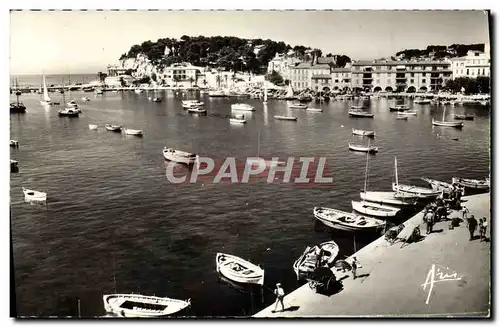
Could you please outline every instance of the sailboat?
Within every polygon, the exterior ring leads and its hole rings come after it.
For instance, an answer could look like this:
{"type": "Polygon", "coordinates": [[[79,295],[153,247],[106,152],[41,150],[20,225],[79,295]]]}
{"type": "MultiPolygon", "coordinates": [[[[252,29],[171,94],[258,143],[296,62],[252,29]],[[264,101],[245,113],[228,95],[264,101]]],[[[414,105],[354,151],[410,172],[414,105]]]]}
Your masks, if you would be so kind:
{"type": "MultiPolygon", "coordinates": [[[[381,217],[394,217],[401,209],[386,205],[368,202],[366,201],[366,197],[362,197],[362,201],[351,201],[352,206],[353,210],[367,215],[381,217]]],[[[369,155],[367,152],[367,156],[365,174],[364,193],[366,196],[367,192],[368,171],[369,163],[369,155]]]]}
{"type": "Polygon", "coordinates": [[[432,119],[432,125],[438,126],[449,127],[461,128],[464,126],[463,122],[449,121],[445,121],[445,119],[446,107],[443,107],[443,112],[442,121],[437,121],[434,119],[432,119]]]}
{"type": "Polygon", "coordinates": [[[295,99],[293,91],[291,84],[289,84],[288,87],[287,93],[284,98],[286,100],[291,100],[295,99]]]}
{"type": "Polygon", "coordinates": [[[50,97],[49,98],[48,90],[46,85],[46,81],[44,73],[43,75],[43,100],[40,100],[41,105],[51,105],[53,104],[50,97]]]}
{"type": "MultiPolygon", "coordinates": [[[[71,106],[64,109],[58,111],[58,115],[61,116],[74,117],[78,117],[81,110],[75,107],[71,106]]],[[[66,105],[65,100],[65,94],[64,89],[62,94],[63,96],[63,106],[66,105]]]]}
{"type": "Polygon", "coordinates": [[[16,93],[15,91],[16,97],[16,102],[14,102],[10,103],[10,113],[25,113],[26,111],[26,107],[23,103],[19,101],[19,97],[21,93],[22,92],[19,92],[17,80],[16,78],[16,93]]]}
{"type": "Polygon", "coordinates": [[[412,194],[416,194],[419,198],[431,198],[439,196],[441,193],[441,191],[436,191],[432,189],[428,188],[420,187],[412,185],[403,184],[399,184],[398,177],[397,163],[397,159],[396,157],[394,158],[395,162],[395,181],[396,182],[392,183],[392,187],[393,191],[398,192],[398,191],[412,194]]]}

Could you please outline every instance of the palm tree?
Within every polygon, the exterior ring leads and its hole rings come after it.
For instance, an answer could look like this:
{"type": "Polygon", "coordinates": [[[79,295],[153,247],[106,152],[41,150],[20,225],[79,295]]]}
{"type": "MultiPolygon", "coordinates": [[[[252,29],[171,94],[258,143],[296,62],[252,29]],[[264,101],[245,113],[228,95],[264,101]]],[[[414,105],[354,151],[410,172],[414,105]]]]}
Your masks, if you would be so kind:
{"type": "Polygon", "coordinates": [[[219,88],[221,87],[220,84],[221,83],[221,79],[220,75],[217,75],[216,78],[217,87],[219,88]]]}

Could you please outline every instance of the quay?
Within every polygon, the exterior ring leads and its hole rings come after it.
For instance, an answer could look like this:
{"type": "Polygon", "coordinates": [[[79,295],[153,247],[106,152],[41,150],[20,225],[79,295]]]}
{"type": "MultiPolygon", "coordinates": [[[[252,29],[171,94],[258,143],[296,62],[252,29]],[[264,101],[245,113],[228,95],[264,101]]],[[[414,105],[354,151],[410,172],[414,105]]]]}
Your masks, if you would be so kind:
{"type": "MultiPolygon", "coordinates": [[[[474,215],[477,220],[485,216],[488,223],[486,242],[479,242],[479,228],[475,233],[477,239],[469,242],[469,233],[465,220],[459,226],[449,230],[450,221],[440,221],[433,226],[433,233],[427,235],[422,212],[418,213],[404,223],[406,229],[420,228],[422,239],[413,243],[396,242],[392,244],[383,236],[360,250],[346,260],[350,263],[355,256],[359,262],[358,278],[353,279],[350,272],[340,273],[332,268],[338,279],[342,280],[343,289],[330,296],[317,293],[306,284],[284,297],[285,311],[273,313],[274,303],[253,316],[270,318],[277,317],[360,317],[364,316],[405,317],[490,317],[491,282],[490,203],[490,193],[462,197],[463,204],[469,209],[469,215],[474,215]]],[[[449,218],[462,217],[462,212],[454,210],[449,218]]]]}

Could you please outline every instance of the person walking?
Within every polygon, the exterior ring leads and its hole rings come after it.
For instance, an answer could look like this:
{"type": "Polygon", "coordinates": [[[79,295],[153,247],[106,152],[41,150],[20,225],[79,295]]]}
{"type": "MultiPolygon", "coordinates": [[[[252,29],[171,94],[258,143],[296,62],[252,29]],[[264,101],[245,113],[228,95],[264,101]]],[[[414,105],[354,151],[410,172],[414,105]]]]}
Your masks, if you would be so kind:
{"type": "Polygon", "coordinates": [[[427,229],[426,230],[426,234],[428,234],[432,233],[432,228],[433,224],[434,214],[432,210],[429,210],[425,215],[425,220],[427,229]]]}
{"type": "Polygon", "coordinates": [[[280,283],[278,283],[276,284],[276,288],[274,291],[275,295],[277,296],[274,309],[272,312],[273,313],[277,312],[276,310],[279,303],[280,303],[282,308],[281,312],[285,311],[284,310],[284,305],[283,300],[285,293],[280,283]]]}
{"type": "Polygon", "coordinates": [[[353,261],[351,265],[353,278],[355,280],[357,277],[357,271],[359,262],[358,262],[356,257],[353,257],[353,261]]]}
{"type": "Polygon", "coordinates": [[[469,212],[468,208],[465,206],[463,206],[462,209],[462,218],[463,220],[467,219],[467,215],[469,212]]]}
{"type": "Polygon", "coordinates": [[[483,240],[486,241],[486,237],[487,225],[486,217],[482,217],[484,218],[480,219],[480,241],[482,242],[483,240]]]}
{"type": "Polygon", "coordinates": [[[470,233],[470,237],[469,241],[472,241],[474,237],[474,233],[477,227],[478,223],[473,214],[472,216],[471,214],[470,218],[467,219],[468,223],[468,228],[470,233]]]}

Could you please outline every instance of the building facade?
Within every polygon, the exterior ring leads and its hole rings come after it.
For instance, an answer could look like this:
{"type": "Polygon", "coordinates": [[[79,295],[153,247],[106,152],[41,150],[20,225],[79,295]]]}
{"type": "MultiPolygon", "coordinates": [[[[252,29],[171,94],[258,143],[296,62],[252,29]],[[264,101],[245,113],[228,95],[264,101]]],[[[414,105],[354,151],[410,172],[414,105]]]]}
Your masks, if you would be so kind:
{"type": "Polygon", "coordinates": [[[295,64],[300,62],[300,60],[294,57],[281,54],[277,53],[273,59],[268,63],[267,72],[271,74],[273,70],[278,73],[282,76],[284,80],[291,80],[290,71],[290,67],[293,67],[295,64]]]}
{"type": "Polygon", "coordinates": [[[161,82],[166,85],[170,86],[187,87],[191,87],[195,85],[202,86],[205,84],[205,78],[204,69],[187,63],[176,63],[164,69],[162,73],[158,77],[161,82]]]}
{"type": "Polygon", "coordinates": [[[381,91],[394,92],[392,91],[405,92],[432,91],[441,89],[445,84],[447,80],[452,79],[451,63],[448,61],[358,61],[353,63],[351,72],[352,76],[351,89],[360,89],[374,92],[381,91]]]}
{"type": "Polygon", "coordinates": [[[478,51],[468,51],[466,56],[451,59],[451,65],[453,72],[452,74],[454,79],[460,77],[466,77],[475,78],[479,76],[483,76],[490,77],[490,54],[478,51]]]}

